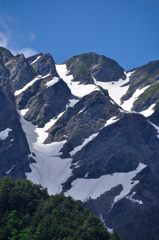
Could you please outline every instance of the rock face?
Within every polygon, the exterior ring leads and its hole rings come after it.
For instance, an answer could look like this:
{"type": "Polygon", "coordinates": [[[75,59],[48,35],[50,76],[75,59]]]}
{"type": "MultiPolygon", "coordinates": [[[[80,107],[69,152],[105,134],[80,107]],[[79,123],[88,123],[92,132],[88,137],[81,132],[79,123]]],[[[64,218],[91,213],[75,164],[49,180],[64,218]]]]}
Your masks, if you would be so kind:
{"type": "Polygon", "coordinates": [[[73,94],[72,96],[70,89],[67,86],[64,81],[59,79],[59,81],[55,84],[49,87],[47,87],[46,83],[52,81],[52,77],[50,74],[50,76],[42,79],[36,82],[31,86],[24,92],[17,97],[17,102],[19,110],[25,108],[29,109],[26,115],[25,116],[26,120],[31,121],[32,123],[42,127],[50,120],[54,117],[55,117],[66,109],[67,104],[69,104],[69,100],[73,98],[73,94]]]}
{"type": "Polygon", "coordinates": [[[120,236],[121,240],[158,240],[159,232],[159,143],[158,135],[159,131],[159,61],[154,61],[135,69],[133,73],[126,73],[118,63],[107,57],[93,53],[88,53],[73,57],[64,64],[56,66],[51,55],[41,53],[26,59],[22,54],[15,56],[7,49],[0,47],[0,177],[9,175],[15,178],[27,178],[48,188],[49,192],[55,194],[61,192],[74,198],[83,201],[109,228],[113,228],[120,236]],[[123,101],[120,105],[119,99],[123,101]]]}
{"type": "Polygon", "coordinates": [[[28,63],[23,54],[21,54],[9,59],[9,61],[5,64],[8,69],[10,73],[10,79],[12,84],[13,90],[16,90],[21,89],[21,88],[35,77],[35,74],[32,68],[28,63]]]}
{"type": "Polygon", "coordinates": [[[12,53],[7,49],[2,47],[0,47],[0,54],[2,58],[2,60],[4,64],[8,61],[13,57],[12,53]]]}
{"type": "Polygon", "coordinates": [[[132,96],[135,92],[137,89],[141,89],[145,88],[144,92],[136,99],[135,99],[132,110],[137,111],[142,111],[146,109],[152,105],[158,103],[159,97],[159,90],[158,92],[159,86],[159,61],[153,61],[141,67],[137,68],[131,76],[130,79],[129,84],[129,88],[127,92],[122,98],[123,101],[127,100],[132,97],[132,96]]]}
{"type": "Polygon", "coordinates": [[[37,74],[35,75],[42,75],[51,74],[53,76],[57,76],[56,68],[55,67],[55,63],[51,55],[49,54],[44,54],[40,53],[42,54],[36,55],[33,57],[31,57],[27,59],[29,63],[32,67],[33,68],[35,73],[37,74]]]}
{"type": "Polygon", "coordinates": [[[116,81],[120,79],[121,78],[125,79],[125,76],[123,68],[118,65],[118,63],[113,60],[102,55],[100,55],[93,53],[89,53],[87,54],[83,54],[72,58],[66,62],[67,67],[69,71],[69,74],[72,74],[74,78],[74,81],[79,81],[79,82],[88,84],[89,83],[94,83],[93,77],[97,80],[103,82],[107,82],[116,81]]]}
{"type": "Polygon", "coordinates": [[[1,75],[0,78],[0,123],[1,121],[0,130],[0,176],[9,175],[15,177],[20,177],[25,178],[25,171],[30,171],[29,164],[32,160],[29,156],[30,152],[28,144],[24,133],[20,123],[20,119],[18,114],[16,110],[16,106],[14,96],[11,90],[9,75],[9,73],[1,59],[0,68],[1,75]]]}
{"type": "Polygon", "coordinates": [[[49,135],[47,139],[46,138],[46,143],[49,143],[58,141],[67,140],[67,142],[61,151],[63,152],[63,157],[68,157],[71,150],[72,150],[77,146],[82,144],[85,139],[89,137],[93,134],[98,133],[101,128],[106,124],[107,120],[113,117],[116,118],[120,115],[119,106],[111,100],[109,96],[107,91],[102,90],[100,91],[95,91],[84,97],[72,108],[68,108],[68,109],[49,131],[49,135]]]}

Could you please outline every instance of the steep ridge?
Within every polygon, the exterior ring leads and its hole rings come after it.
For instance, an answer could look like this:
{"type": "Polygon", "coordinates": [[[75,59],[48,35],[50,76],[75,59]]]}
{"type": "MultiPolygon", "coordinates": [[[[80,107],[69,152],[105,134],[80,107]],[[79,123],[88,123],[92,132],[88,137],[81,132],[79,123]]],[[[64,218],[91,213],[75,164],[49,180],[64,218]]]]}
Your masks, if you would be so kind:
{"type": "Polygon", "coordinates": [[[97,91],[95,91],[85,96],[72,108],[68,108],[67,110],[61,117],[54,125],[53,127],[49,129],[49,135],[45,142],[50,143],[56,141],[68,140],[62,149],[63,157],[68,157],[70,152],[76,147],[82,144],[86,140],[84,139],[90,138],[94,134],[98,133],[101,128],[106,124],[107,120],[120,117],[121,114],[119,106],[110,98],[107,91],[100,89],[97,91]]]}
{"type": "Polygon", "coordinates": [[[123,69],[118,63],[111,59],[102,55],[99,55],[95,53],[88,53],[76,56],[65,62],[66,65],[69,72],[69,74],[73,74],[73,81],[79,81],[80,83],[89,84],[94,83],[93,77],[97,79],[102,82],[118,81],[119,78],[125,79],[125,75],[123,69]]]}
{"type": "MultiPolygon", "coordinates": [[[[1,71],[0,80],[0,123],[1,121],[0,128],[0,176],[9,175],[15,177],[20,177],[25,178],[25,171],[30,171],[29,164],[33,160],[30,156],[30,152],[28,144],[24,133],[19,120],[19,116],[16,110],[16,106],[14,96],[11,90],[9,75],[9,71],[4,65],[3,58],[8,60],[8,55],[11,56],[8,51],[4,53],[6,53],[5,58],[0,54],[1,59],[0,60],[0,73],[1,71]]],[[[5,49],[0,49],[1,51],[5,49]]]]}
{"type": "MultiPolygon", "coordinates": [[[[158,96],[159,74],[159,61],[153,61],[141,67],[137,68],[131,76],[130,78],[129,85],[130,85],[128,90],[126,94],[122,97],[122,100],[126,102],[126,103],[132,100],[133,100],[130,111],[131,110],[140,112],[143,114],[147,117],[151,115],[154,111],[154,106],[158,103],[158,99],[159,95],[158,96]]],[[[124,107],[124,103],[122,106],[124,107]]]]}
{"type": "Polygon", "coordinates": [[[49,121],[54,117],[65,110],[67,105],[71,104],[73,99],[76,100],[76,98],[72,95],[70,90],[65,82],[61,79],[60,79],[55,67],[54,59],[48,54],[40,54],[35,57],[27,59],[27,60],[31,65],[34,70],[36,77],[34,78],[22,88],[15,92],[16,99],[19,110],[26,108],[28,110],[25,116],[26,119],[39,126],[42,127],[49,121]]]}

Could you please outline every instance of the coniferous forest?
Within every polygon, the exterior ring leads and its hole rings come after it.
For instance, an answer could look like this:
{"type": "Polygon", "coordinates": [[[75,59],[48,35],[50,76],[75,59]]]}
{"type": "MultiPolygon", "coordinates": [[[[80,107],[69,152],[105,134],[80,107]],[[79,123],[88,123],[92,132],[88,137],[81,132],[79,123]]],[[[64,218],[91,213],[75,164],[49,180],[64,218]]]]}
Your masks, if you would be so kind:
{"type": "Polygon", "coordinates": [[[0,180],[0,240],[117,240],[118,238],[116,234],[110,235],[98,218],[97,218],[87,209],[83,205],[80,201],[75,201],[70,197],[66,197],[62,195],[49,196],[46,189],[41,187],[40,185],[36,185],[27,180],[14,180],[11,178],[5,177],[0,180]]]}

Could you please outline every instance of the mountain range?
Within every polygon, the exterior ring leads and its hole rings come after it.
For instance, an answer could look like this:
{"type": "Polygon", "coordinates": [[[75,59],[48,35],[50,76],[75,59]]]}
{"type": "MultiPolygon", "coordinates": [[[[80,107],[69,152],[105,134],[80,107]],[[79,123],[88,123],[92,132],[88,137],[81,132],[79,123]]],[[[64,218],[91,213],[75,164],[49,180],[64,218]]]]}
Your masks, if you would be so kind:
{"type": "Polygon", "coordinates": [[[0,47],[0,171],[0,177],[9,176],[16,178],[24,178],[48,188],[50,194],[62,193],[66,196],[71,196],[76,200],[80,200],[97,215],[109,230],[117,232],[122,240],[151,240],[158,240],[159,232],[159,96],[159,61],[154,61],[126,72],[117,62],[105,56],[94,53],[86,53],[73,57],[62,64],[56,64],[51,55],[40,53],[26,59],[22,53],[15,56],[7,49],[0,47]]]}

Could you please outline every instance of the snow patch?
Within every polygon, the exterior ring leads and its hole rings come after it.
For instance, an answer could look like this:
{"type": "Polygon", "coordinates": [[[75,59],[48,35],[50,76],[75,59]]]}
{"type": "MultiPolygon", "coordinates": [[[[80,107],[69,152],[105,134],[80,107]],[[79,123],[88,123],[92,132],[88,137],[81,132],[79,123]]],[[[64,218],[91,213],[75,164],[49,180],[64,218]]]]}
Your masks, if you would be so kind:
{"type": "MultiPolygon", "coordinates": [[[[97,133],[95,133],[90,136],[84,140],[82,144],[74,148],[70,153],[71,156],[75,155],[78,151],[79,151],[86,145],[94,139],[99,133],[98,131],[97,133]]],[[[99,131],[103,128],[105,127],[114,123],[119,120],[115,115],[114,117],[113,117],[106,121],[105,125],[104,126],[104,127],[102,127],[99,131]]]]}
{"type": "Polygon", "coordinates": [[[114,204],[121,199],[128,195],[135,185],[139,183],[139,181],[137,180],[132,180],[140,171],[146,167],[147,166],[139,162],[139,164],[136,170],[131,171],[127,173],[115,173],[111,175],[104,175],[97,179],[85,179],[87,178],[81,179],[83,178],[75,179],[72,183],[72,187],[64,194],[67,196],[71,196],[75,199],[85,201],[89,199],[90,198],[95,199],[99,197],[102,194],[121,184],[123,188],[123,189],[119,195],[115,197],[114,201],[113,205],[114,204]]]}
{"type": "Polygon", "coordinates": [[[25,108],[27,109],[22,109],[21,111],[21,115],[23,116],[27,115],[26,114],[29,110],[29,108],[25,108]]]}
{"type": "Polygon", "coordinates": [[[56,84],[58,81],[59,83],[59,78],[58,77],[54,77],[54,78],[47,82],[45,85],[47,88],[52,86],[56,84]]]}
{"type": "Polygon", "coordinates": [[[63,65],[56,65],[56,69],[60,78],[62,78],[66,83],[70,89],[73,95],[74,95],[81,98],[82,97],[89,94],[90,93],[96,90],[100,90],[99,89],[96,85],[92,84],[81,84],[80,82],[74,81],[73,80],[73,75],[68,75],[68,72],[66,64],[61,64],[63,65]]]}
{"type": "Polygon", "coordinates": [[[39,56],[32,62],[31,62],[30,66],[31,65],[38,61],[41,57],[41,55],[39,56]]]}
{"type": "Polygon", "coordinates": [[[0,140],[4,140],[3,141],[9,136],[9,132],[13,131],[11,130],[13,129],[7,128],[6,129],[0,132],[0,140]]]}
{"type": "Polygon", "coordinates": [[[15,163],[7,172],[6,170],[6,173],[8,176],[15,167],[15,163]]]}
{"type": "Polygon", "coordinates": [[[120,119],[115,116],[113,117],[112,117],[108,120],[106,122],[104,126],[105,127],[113,124],[114,123],[120,119]]]}
{"type": "Polygon", "coordinates": [[[140,112],[140,114],[144,115],[145,117],[149,117],[150,116],[154,113],[154,109],[156,105],[154,102],[152,105],[147,108],[147,109],[140,112]]]}
{"type": "Polygon", "coordinates": [[[136,90],[131,97],[127,100],[123,102],[121,106],[124,110],[131,111],[132,108],[134,103],[138,98],[150,85],[149,85],[147,86],[146,86],[140,89],[136,89],[136,90]]]}
{"type": "Polygon", "coordinates": [[[68,107],[74,107],[75,104],[79,102],[79,99],[71,99],[70,98],[68,107]]]}
{"type": "Polygon", "coordinates": [[[44,76],[42,76],[40,75],[36,77],[28,83],[22,88],[18,90],[17,89],[14,93],[15,96],[21,95],[20,94],[25,91],[37,81],[47,77],[51,75],[52,74],[48,74],[44,76]]]}
{"type": "Polygon", "coordinates": [[[58,119],[66,112],[64,111],[62,112],[57,116],[53,118],[47,123],[45,125],[43,128],[43,132],[44,130],[45,132],[51,128],[58,120],[58,119]]]}
{"type": "Polygon", "coordinates": [[[93,134],[84,140],[84,142],[80,145],[74,148],[70,153],[71,156],[75,155],[78,151],[79,151],[87,144],[95,138],[98,134],[99,133],[94,133],[96,134],[93,134]]]}
{"type": "Polygon", "coordinates": [[[159,127],[153,123],[149,121],[148,121],[157,131],[158,133],[157,137],[159,140],[159,127]]]}
{"type": "Polygon", "coordinates": [[[138,200],[133,198],[133,197],[136,193],[137,192],[133,192],[131,195],[126,197],[126,199],[127,199],[134,203],[141,204],[139,205],[143,204],[142,200],[138,200]]]}
{"type": "Polygon", "coordinates": [[[119,81],[106,82],[102,82],[98,81],[92,76],[93,80],[94,78],[94,83],[98,86],[102,87],[104,89],[108,90],[108,92],[111,98],[119,105],[121,105],[121,99],[123,95],[125,95],[129,87],[129,85],[125,86],[124,85],[129,82],[130,76],[135,72],[133,71],[134,72],[130,72],[126,73],[125,71],[126,78],[125,80],[121,79],[117,80],[119,81]]]}

